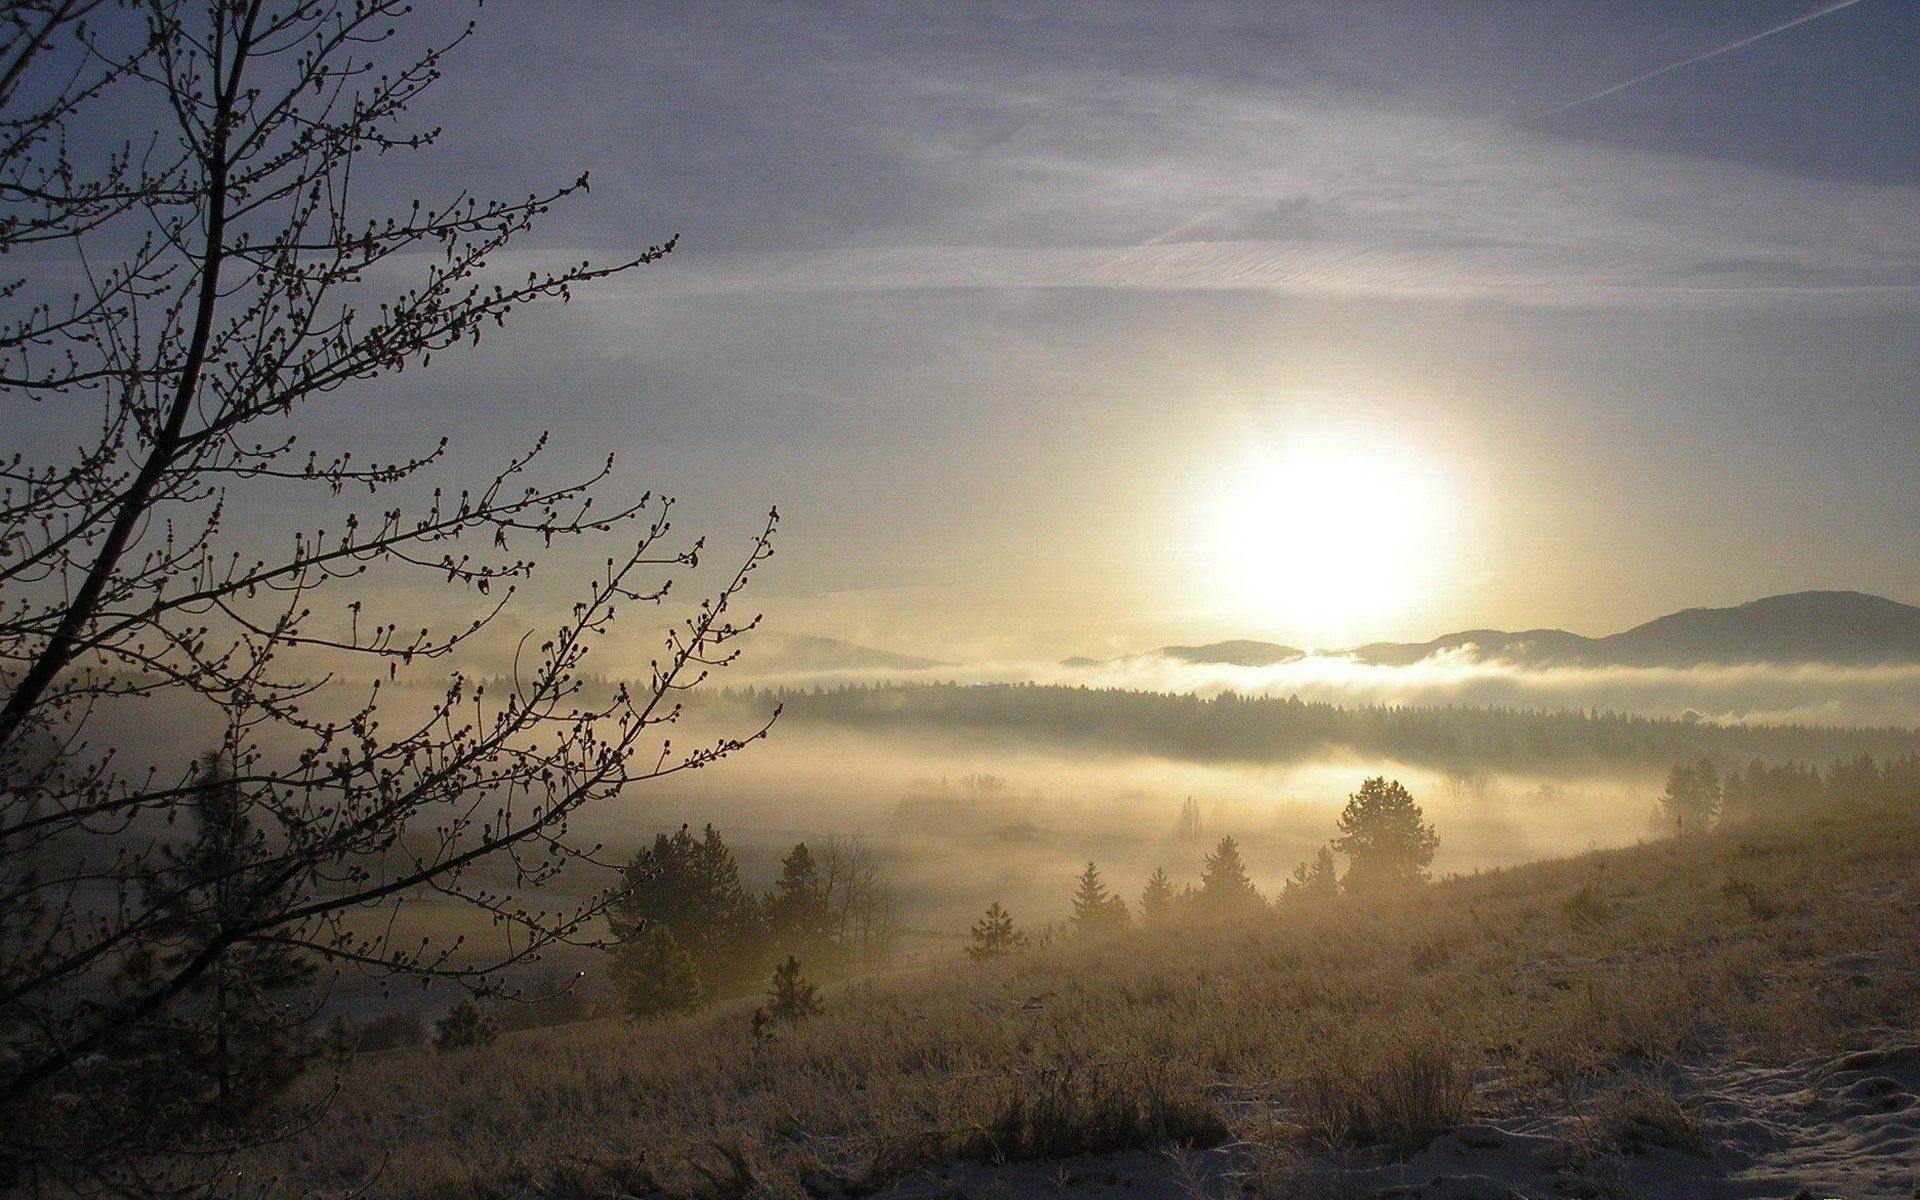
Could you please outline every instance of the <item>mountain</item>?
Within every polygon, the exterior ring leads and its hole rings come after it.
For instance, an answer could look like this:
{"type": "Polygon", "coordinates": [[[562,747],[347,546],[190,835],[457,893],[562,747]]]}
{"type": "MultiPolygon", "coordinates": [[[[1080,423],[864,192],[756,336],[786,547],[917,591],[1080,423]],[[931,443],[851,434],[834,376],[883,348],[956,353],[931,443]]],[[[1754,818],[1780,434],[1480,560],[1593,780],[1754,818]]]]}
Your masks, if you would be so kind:
{"type": "Polygon", "coordinates": [[[1726,609],[1695,608],[1665,616],[1595,642],[1605,661],[1634,665],[1678,665],[1754,662],[1865,664],[1920,661],[1920,608],[1858,592],[1815,591],[1770,597],[1726,609]]]}
{"type": "Polygon", "coordinates": [[[742,668],[755,674],[777,674],[846,671],[913,671],[950,665],[933,659],[903,654],[825,637],[760,633],[750,640],[742,657],[742,668]]]}
{"type": "MultiPolygon", "coordinates": [[[[1487,629],[1459,631],[1422,643],[1372,643],[1344,652],[1355,660],[1374,665],[1403,666],[1448,652],[1533,666],[1571,665],[1586,666],[1687,667],[1710,664],[1773,663],[1858,665],[1920,662],[1920,608],[1876,596],[1851,591],[1811,591],[1764,598],[1728,608],[1694,608],[1664,616],[1616,634],[1592,638],[1553,628],[1515,632],[1487,629]]],[[[1256,661],[1231,658],[1194,658],[1183,652],[1203,653],[1221,647],[1264,646],[1268,643],[1230,642],[1199,648],[1167,647],[1158,653],[1187,661],[1231,661],[1254,666],[1286,659],[1256,661]]]]}
{"type": "Polygon", "coordinates": [[[1195,646],[1165,646],[1153,652],[1157,655],[1190,663],[1247,666],[1268,666],[1305,657],[1305,652],[1297,648],[1268,642],[1240,639],[1195,646]]]}

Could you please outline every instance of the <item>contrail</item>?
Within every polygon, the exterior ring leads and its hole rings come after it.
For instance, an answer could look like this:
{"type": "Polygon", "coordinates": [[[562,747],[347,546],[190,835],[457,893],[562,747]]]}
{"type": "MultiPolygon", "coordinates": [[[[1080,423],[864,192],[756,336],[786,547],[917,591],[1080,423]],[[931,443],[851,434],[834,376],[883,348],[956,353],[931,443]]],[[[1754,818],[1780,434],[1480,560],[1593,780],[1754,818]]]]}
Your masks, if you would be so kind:
{"type": "Polygon", "coordinates": [[[1557,106],[1524,116],[1520,120],[1531,121],[1547,118],[1613,95],[1642,83],[1741,49],[1799,26],[1855,6],[1865,0],[1837,0],[1818,9],[1716,48],[1662,66],[1557,106]]]}
{"type": "MultiPolygon", "coordinates": [[[[1548,108],[1518,116],[1517,121],[1527,123],[1546,119],[1611,96],[1651,80],[1739,50],[1797,27],[1826,17],[1864,2],[1860,0],[1835,0],[1830,3],[1794,18],[1720,46],[1658,67],[1596,91],[1548,108]]],[[[1141,252],[1206,224],[1247,202],[1237,197],[1133,245],[1100,268],[1104,271],[1120,266],[1141,252]]],[[[1462,140],[1440,152],[1434,157],[1443,158],[1485,139],[1487,133],[1462,140]]]]}

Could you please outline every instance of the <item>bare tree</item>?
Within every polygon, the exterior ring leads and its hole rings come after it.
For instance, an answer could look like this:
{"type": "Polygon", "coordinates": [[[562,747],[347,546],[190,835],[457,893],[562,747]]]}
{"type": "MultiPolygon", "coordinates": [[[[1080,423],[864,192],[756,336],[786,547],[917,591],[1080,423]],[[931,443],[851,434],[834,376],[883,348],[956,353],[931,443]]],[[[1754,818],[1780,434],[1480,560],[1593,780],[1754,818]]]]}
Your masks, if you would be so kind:
{"type": "Polygon", "coordinates": [[[0,1186],[154,1193],[196,1185],[205,1172],[166,1170],[262,1133],[186,1082],[165,1098],[125,1095],[130,1079],[152,1081],[153,1033],[193,1020],[190,1000],[244,956],[270,948],[384,976],[442,976],[489,989],[504,967],[589,935],[606,893],[549,910],[537,895],[571,864],[603,865],[567,832],[576,813],[633,785],[708,764],[760,735],[680,749],[665,738],[681,693],[731,657],[727,643],[757,622],[731,615],[749,575],[770,555],[775,513],[710,596],[673,627],[648,679],[590,703],[581,690],[581,662],[624,605],[664,602],[674,578],[698,567],[703,543],[677,539],[665,497],[617,498],[613,459],[584,477],[543,482],[545,437],[477,487],[442,486],[448,442],[377,461],[305,446],[291,421],[330,392],[360,387],[479,338],[525,306],[660,259],[671,239],[614,262],[509,276],[492,263],[551,206],[587,189],[587,178],[516,201],[467,197],[370,213],[359,200],[371,177],[435,140],[404,117],[472,26],[402,51],[411,8],[398,0],[44,0],[10,4],[0,19],[0,253],[17,265],[0,283],[0,385],[11,430],[50,420],[93,431],[72,456],[15,451],[0,475],[0,1114],[0,1186]],[[546,635],[523,645],[510,688],[489,690],[453,669],[458,651],[506,609],[534,569],[533,551],[557,544],[611,550],[546,635]],[[223,818],[248,831],[243,854],[166,854],[207,791],[193,764],[203,742],[143,763],[102,743],[137,722],[217,729],[223,818]],[[455,944],[398,942],[389,932],[397,908],[426,893],[471,905],[510,934],[500,954],[477,957],[455,944]],[[450,625],[381,619],[373,611],[411,576],[445,592],[450,625]],[[438,680],[427,702],[395,707],[402,669],[438,680]],[[308,528],[260,530],[266,505],[319,515],[308,528]]]}

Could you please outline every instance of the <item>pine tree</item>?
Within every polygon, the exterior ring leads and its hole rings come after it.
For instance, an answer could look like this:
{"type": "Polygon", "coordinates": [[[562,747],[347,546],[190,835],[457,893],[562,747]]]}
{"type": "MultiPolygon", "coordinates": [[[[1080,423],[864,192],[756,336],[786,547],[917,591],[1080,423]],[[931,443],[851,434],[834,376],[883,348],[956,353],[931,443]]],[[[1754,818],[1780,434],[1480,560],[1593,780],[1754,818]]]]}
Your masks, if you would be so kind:
{"type": "Polygon", "coordinates": [[[818,1014],[823,1008],[816,986],[802,977],[800,961],[790,954],[774,971],[767,993],[767,1002],[763,1009],[767,1022],[787,1022],[818,1014]]]}
{"type": "Polygon", "coordinates": [[[1263,901],[1247,873],[1235,839],[1225,835],[1205,860],[1199,897],[1202,907],[1213,914],[1227,915],[1250,911],[1259,907],[1263,901]]]}
{"type": "Polygon", "coordinates": [[[1015,929],[1011,916],[998,901],[992,903],[981,920],[973,926],[965,953],[977,961],[985,961],[1027,949],[1030,944],[1029,935],[1015,929]]]}
{"type": "Polygon", "coordinates": [[[820,952],[826,949],[830,940],[829,914],[819,866],[806,844],[802,841],[782,861],[782,873],[766,901],[767,921],[771,935],[780,947],[793,951],[820,952]]]}
{"type": "Polygon", "coordinates": [[[1295,869],[1284,885],[1283,895],[1290,900],[1324,900],[1338,896],[1339,881],[1332,851],[1328,846],[1321,846],[1312,863],[1302,862],[1295,869]]]}
{"type": "MultiPolygon", "coordinates": [[[[144,1033],[166,1061],[165,1078],[154,1082],[170,1092],[206,1092],[216,1115],[227,1120],[250,1112],[285,1087],[323,1049],[320,1040],[303,1033],[312,1006],[297,1004],[316,969],[311,957],[279,943],[242,940],[223,953],[162,1019],[144,1033]]],[[[196,763],[191,838],[184,846],[163,848],[161,866],[143,875],[142,886],[166,919],[165,949],[154,955],[135,955],[128,964],[129,979],[157,968],[175,970],[237,927],[291,901],[265,883],[274,853],[247,813],[249,802],[220,752],[208,752],[196,763]]]]}
{"type": "Polygon", "coordinates": [[[1141,899],[1141,917],[1143,924],[1152,925],[1163,922],[1171,916],[1174,902],[1174,894],[1169,877],[1162,868],[1156,867],[1148,878],[1141,899]]]}
{"type": "Polygon", "coordinates": [[[640,1020],[675,1012],[690,1011],[700,1006],[706,997],[695,964],[665,925],[652,924],[622,944],[617,952],[614,973],[624,1011],[632,1018],[640,1020]]]}
{"type": "Polygon", "coordinates": [[[1184,801],[1174,831],[1174,836],[1180,840],[1191,841],[1198,840],[1202,835],[1202,822],[1199,807],[1193,796],[1187,796],[1184,801]]]}
{"type": "Polygon", "coordinates": [[[1722,793],[1718,772],[1711,760],[1703,758],[1693,765],[1677,762],[1671,771],[1660,802],[1663,813],[1678,833],[1700,832],[1708,828],[1721,807],[1722,793]]]}
{"type": "Polygon", "coordinates": [[[1364,892],[1423,883],[1438,844],[1438,837],[1405,787],[1398,782],[1376,777],[1365,780],[1359,792],[1351,795],[1337,823],[1342,835],[1333,842],[1333,849],[1349,857],[1350,866],[1343,883],[1349,892],[1364,892]]]}
{"type": "Polygon", "coordinates": [[[1101,880],[1095,863],[1089,862],[1085,870],[1077,878],[1078,884],[1072,903],[1071,925],[1077,936],[1101,936],[1125,930],[1131,922],[1124,900],[1110,891],[1101,880]]]}
{"type": "Polygon", "coordinates": [[[741,883],[735,857],[712,825],[697,839],[684,824],[674,835],[658,835],[652,847],[634,856],[625,870],[625,891],[609,908],[609,923],[616,937],[629,940],[651,924],[664,925],[692,959],[704,982],[721,994],[747,989],[765,968],[765,922],[761,906],[741,883]]]}
{"type": "Polygon", "coordinates": [[[491,1044],[497,1037],[498,1027],[493,1018],[482,1012],[473,999],[464,999],[435,1024],[434,1046],[439,1052],[446,1053],[491,1044]]]}

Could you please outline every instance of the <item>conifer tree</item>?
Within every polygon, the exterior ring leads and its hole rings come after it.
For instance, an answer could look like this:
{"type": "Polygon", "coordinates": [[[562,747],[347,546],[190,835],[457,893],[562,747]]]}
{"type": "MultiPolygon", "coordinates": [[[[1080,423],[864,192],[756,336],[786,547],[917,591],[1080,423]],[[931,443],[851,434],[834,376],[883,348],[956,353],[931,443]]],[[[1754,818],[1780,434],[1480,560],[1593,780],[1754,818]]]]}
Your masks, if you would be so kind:
{"type": "Polygon", "coordinates": [[[1204,908],[1211,913],[1225,915],[1245,912],[1258,908],[1262,901],[1246,870],[1235,839],[1225,835],[1205,860],[1199,899],[1204,908]]]}
{"type": "Polygon", "coordinates": [[[1151,925],[1163,922],[1171,916],[1174,902],[1174,894],[1169,876],[1163,868],[1156,867],[1148,878],[1141,899],[1141,917],[1143,924],[1151,925]]]}
{"type": "Polygon", "coordinates": [[[996,901],[990,905],[984,916],[972,928],[966,953],[976,961],[986,961],[1027,949],[1031,943],[1028,935],[1016,929],[1009,913],[996,901]]]}
{"type": "MultiPolygon", "coordinates": [[[[310,956],[278,942],[246,940],[226,952],[185,991],[188,1002],[135,1035],[156,1051],[159,1074],[149,1086],[182,1096],[205,1091],[213,1115],[224,1120],[244,1115],[279,1091],[320,1052],[320,1041],[304,1032],[314,1007],[303,994],[316,969],[310,956]]],[[[141,885],[155,910],[165,915],[160,952],[137,954],[128,961],[123,985],[143,986],[155,970],[172,972],[249,921],[287,906],[287,896],[261,885],[276,855],[249,815],[249,802],[222,752],[210,751],[196,762],[190,840],[183,846],[162,847],[162,865],[143,874],[141,885]]]]}
{"type": "Polygon", "coordinates": [[[1365,780],[1359,792],[1350,796],[1337,824],[1342,835],[1333,842],[1333,849],[1348,856],[1350,865],[1343,884],[1350,893],[1405,886],[1424,882],[1438,844],[1437,835],[1406,788],[1398,782],[1376,777],[1365,780]]]}
{"type": "Polygon", "coordinates": [[[1291,900],[1323,900],[1338,896],[1339,880],[1331,847],[1322,845],[1311,863],[1303,862],[1298,865],[1284,884],[1283,896],[1291,900]]]}
{"type": "Polygon", "coordinates": [[[790,954],[774,971],[767,993],[767,1002],[764,1008],[767,1022],[780,1022],[791,1021],[818,1014],[823,1008],[816,986],[802,977],[800,961],[790,954]]]}
{"type": "Polygon", "coordinates": [[[623,944],[617,956],[614,973],[624,1011],[633,1019],[642,1020],[669,1013],[694,1010],[705,1000],[705,994],[694,962],[665,925],[651,924],[623,944]]]}
{"type": "Polygon", "coordinates": [[[1123,899],[1109,890],[1100,878],[1096,865],[1090,861],[1077,879],[1077,886],[1072,905],[1071,925],[1075,934],[1081,936],[1100,936],[1125,930],[1130,924],[1130,916],[1123,899]]]}
{"type": "Polygon", "coordinates": [[[473,1000],[469,998],[462,1000],[435,1025],[434,1045],[439,1052],[446,1053],[491,1044],[497,1037],[498,1027],[493,1018],[483,1012],[473,1000]]]}
{"type": "Polygon", "coordinates": [[[737,862],[719,832],[710,823],[697,839],[684,824],[674,835],[658,834],[652,847],[634,856],[625,870],[624,891],[609,908],[609,925],[617,938],[629,940],[651,924],[665,925],[693,961],[705,983],[718,993],[732,993],[748,988],[765,968],[765,925],[760,905],[741,883],[737,862]]]}
{"type": "Polygon", "coordinates": [[[830,940],[828,903],[819,866],[806,844],[801,841],[782,861],[782,872],[766,902],[769,931],[780,947],[792,951],[820,952],[826,949],[830,940]]]}
{"type": "Polygon", "coordinates": [[[1676,763],[1671,771],[1660,804],[1665,816],[1678,833],[1705,831],[1721,809],[1722,789],[1718,772],[1711,760],[1702,758],[1695,764],[1676,763]]]}

